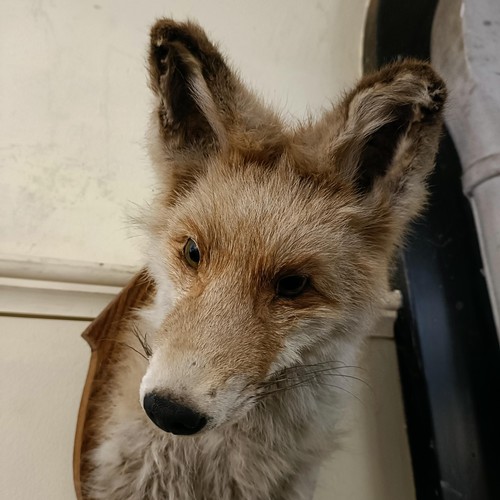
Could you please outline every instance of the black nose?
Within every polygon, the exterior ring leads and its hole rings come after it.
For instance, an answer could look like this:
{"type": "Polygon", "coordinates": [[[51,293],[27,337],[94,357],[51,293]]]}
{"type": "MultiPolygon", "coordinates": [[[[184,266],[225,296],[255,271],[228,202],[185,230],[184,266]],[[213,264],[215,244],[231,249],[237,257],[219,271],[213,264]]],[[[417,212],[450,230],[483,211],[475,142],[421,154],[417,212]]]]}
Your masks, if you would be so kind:
{"type": "Polygon", "coordinates": [[[149,393],[144,398],[143,404],[145,412],[152,421],[162,430],[178,435],[191,435],[196,433],[202,429],[207,423],[206,417],[199,413],[189,408],[154,393],[149,393]]]}

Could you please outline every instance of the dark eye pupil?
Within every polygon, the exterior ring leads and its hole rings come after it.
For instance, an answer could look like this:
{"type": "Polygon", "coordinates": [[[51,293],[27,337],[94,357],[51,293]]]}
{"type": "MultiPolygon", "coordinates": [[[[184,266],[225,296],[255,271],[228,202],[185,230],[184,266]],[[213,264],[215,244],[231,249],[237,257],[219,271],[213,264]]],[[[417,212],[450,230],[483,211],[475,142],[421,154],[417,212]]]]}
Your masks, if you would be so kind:
{"type": "Polygon", "coordinates": [[[191,260],[197,263],[200,261],[200,254],[199,250],[193,242],[190,246],[189,251],[189,256],[191,260]]]}
{"type": "Polygon", "coordinates": [[[195,241],[191,239],[189,239],[186,244],[184,248],[184,254],[187,261],[191,266],[195,267],[199,264],[200,260],[200,252],[198,247],[195,241]]]}
{"type": "Polygon", "coordinates": [[[294,276],[289,276],[282,278],[278,281],[277,287],[277,291],[278,295],[286,297],[293,297],[299,295],[304,289],[308,281],[307,277],[298,275],[294,276]]]}

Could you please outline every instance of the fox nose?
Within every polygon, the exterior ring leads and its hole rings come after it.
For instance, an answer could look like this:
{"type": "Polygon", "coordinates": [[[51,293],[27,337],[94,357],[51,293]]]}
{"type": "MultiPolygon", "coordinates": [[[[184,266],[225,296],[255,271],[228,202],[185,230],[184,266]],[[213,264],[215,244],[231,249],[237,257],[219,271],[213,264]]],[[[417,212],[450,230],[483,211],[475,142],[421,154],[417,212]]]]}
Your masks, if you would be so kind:
{"type": "Polygon", "coordinates": [[[203,415],[185,406],[179,404],[171,400],[158,395],[154,393],[149,393],[144,397],[143,406],[146,413],[156,426],[165,431],[178,435],[191,435],[196,433],[202,429],[207,423],[207,418],[203,415]]]}

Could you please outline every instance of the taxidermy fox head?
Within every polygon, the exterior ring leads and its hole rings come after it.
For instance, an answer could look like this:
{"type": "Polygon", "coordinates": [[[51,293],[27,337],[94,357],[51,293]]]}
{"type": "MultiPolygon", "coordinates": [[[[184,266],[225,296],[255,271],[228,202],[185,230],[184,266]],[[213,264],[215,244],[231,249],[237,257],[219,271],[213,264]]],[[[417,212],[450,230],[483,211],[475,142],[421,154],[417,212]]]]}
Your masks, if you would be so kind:
{"type": "Polygon", "coordinates": [[[149,56],[150,83],[156,102],[150,132],[150,150],[162,187],[148,217],[150,273],[158,288],[155,302],[148,314],[153,324],[149,364],[141,386],[141,403],[155,425],[174,434],[193,434],[235,421],[259,403],[259,396],[290,367],[338,360],[348,362],[373,323],[380,301],[386,291],[391,261],[410,221],[419,213],[426,197],[425,179],[433,167],[446,91],[443,82],[426,63],[409,60],[392,65],[362,79],[340,102],[316,121],[289,128],[245,87],[198,25],[159,20],[152,29],[149,56]]]}

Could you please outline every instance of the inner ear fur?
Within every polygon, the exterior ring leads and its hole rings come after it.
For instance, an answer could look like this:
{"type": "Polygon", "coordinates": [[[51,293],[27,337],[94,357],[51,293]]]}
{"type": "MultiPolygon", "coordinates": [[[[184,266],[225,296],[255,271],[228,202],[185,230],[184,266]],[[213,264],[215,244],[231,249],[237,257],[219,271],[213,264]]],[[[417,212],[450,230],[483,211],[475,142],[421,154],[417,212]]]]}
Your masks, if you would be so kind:
{"type": "Polygon", "coordinates": [[[149,55],[150,85],[153,91],[159,98],[159,104],[157,110],[162,138],[170,147],[185,148],[208,148],[213,147],[224,148],[227,140],[224,122],[230,120],[233,114],[231,97],[235,84],[230,71],[216,47],[210,42],[201,28],[192,22],[178,23],[168,19],[162,19],[155,24],[151,30],[149,55]]]}
{"type": "Polygon", "coordinates": [[[425,180],[433,166],[442,126],[442,114],[447,94],[445,84],[428,63],[412,60],[407,60],[387,66],[378,72],[367,76],[346,96],[335,110],[325,116],[319,126],[322,132],[323,149],[322,166],[335,176],[350,184],[363,200],[375,201],[388,207],[404,221],[416,215],[423,204],[425,197],[425,180]]]}

